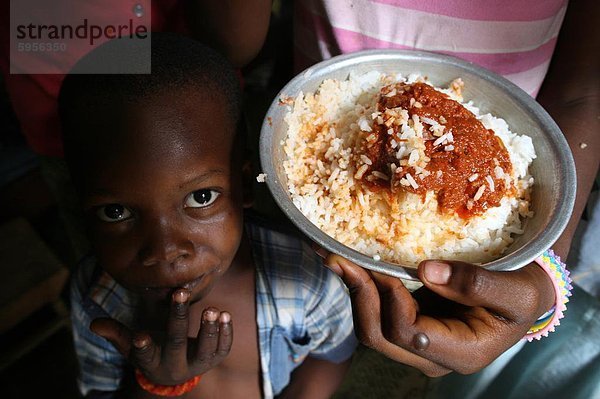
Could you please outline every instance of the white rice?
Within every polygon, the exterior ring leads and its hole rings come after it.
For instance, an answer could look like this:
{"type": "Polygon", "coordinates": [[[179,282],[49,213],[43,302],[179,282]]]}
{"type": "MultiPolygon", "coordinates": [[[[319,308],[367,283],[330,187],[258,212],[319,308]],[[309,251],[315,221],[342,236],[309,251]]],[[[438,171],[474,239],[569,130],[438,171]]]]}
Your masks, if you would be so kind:
{"type": "Polygon", "coordinates": [[[264,173],[259,173],[256,177],[257,182],[262,183],[264,183],[266,180],[266,176],[268,176],[264,173]]]}
{"type": "MultiPolygon", "coordinates": [[[[372,191],[364,184],[356,184],[356,180],[370,177],[364,175],[372,161],[358,151],[362,140],[367,139],[374,123],[384,123],[384,117],[377,112],[376,105],[380,90],[383,86],[397,82],[411,83],[426,80],[415,73],[408,77],[383,75],[375,70],[362,75],[351,74],[346,81],[325,80],[317,92],[298,95],[285,119],[288,125],[288,135],[283,146],[287,155],[284,166],[288,179],[288,187],[293,203],[310,221],[333,238],[371,257],[402,264],[414,264],[429,258],[454,259],[477,263],[487,262],[499,257],[513,240],[512,235],[522,233],[522,219],[531,216],[529,201],[533,178],[529,175],[528,167],[536,156],[530,136],[513,134],[504,120],[488,114],[480,115],[479,111],[471,102],[464,103],[461,96],[462,82],[458,79],[451,83],[449,89],[436,88],[458,101],[474,113],[486,128],[492,129],[503,142],[509,154],[514,169],[510,174],[499,167],[494,168],[494,177],[505,179],[516,187],[516,194],[505,195],[499,207],[492,207],[479,216],[463,219],[456,214],[440,213],[435,193],[429,191],[423,200],[421,196],[402,190],[392,196],[386,190],[372,191]]],[[[403,110],[389,123],[397,124],[401,133],[400,142],[392,144],[400,165],[409,165],[415,169],[415,175],[407,174],[400,181],[401,185],[417,188],[421,179],[430,173],[425,167],[427,160],[423,136],[425,132],[423,122],[431,126],[429,133],[436,137],[434,145],[443,145],[446,151],[453,150],[453,136],[443,131],[443,125],[426,120],[420,121],[416,114],[409,119],[408,112],[403,110]]],[[[480,197],[487,190],[495,190],[491,177],[485,178],[475,197],[480,197]]],[[[371,178],[384,178],[376,174],[371,178]]]]}

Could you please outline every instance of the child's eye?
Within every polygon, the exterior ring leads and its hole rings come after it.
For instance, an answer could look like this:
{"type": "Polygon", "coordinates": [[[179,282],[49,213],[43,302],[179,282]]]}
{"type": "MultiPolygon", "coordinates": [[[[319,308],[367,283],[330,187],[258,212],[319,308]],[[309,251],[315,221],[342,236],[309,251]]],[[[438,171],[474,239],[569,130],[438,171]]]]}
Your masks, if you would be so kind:
{"type": "Polygon", "coordinates": [[[130,210],[123,206],[119,204],[110,204],[103,206],[99,207],[95,214],[103,221],[108,222],[118,222],[127,219],[132,216],[130,210]]]}
{"type": "Polygon", "coordinates": [[[186,207],[195,208],[202,208],[206,207],[210,205],[219,197],[220,193],[214,190],[207,189],[203,189],[194,192],[189,195],[186,199],[185,204],[186,207]]]}

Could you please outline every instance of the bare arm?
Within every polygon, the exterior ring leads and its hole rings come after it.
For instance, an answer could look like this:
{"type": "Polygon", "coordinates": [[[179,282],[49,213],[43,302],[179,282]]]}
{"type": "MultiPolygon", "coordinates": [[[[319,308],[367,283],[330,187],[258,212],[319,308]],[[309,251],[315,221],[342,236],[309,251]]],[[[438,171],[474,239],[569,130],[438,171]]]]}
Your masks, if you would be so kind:
{"type": "MultiPolygon", "coordinates": [[[[93,391],[85,399],[164,399],[165,396],[154,395],[142,389],[134,379],[132,373],[125,382],[123,388],[116,392],[103,392],[93,391]],[[107,394],[107,396],[102,396],[107,394]]],[[[179,399],[185,399],[198,397],[197,391],[198,387],[194,389],[188,393],[176,397],[179,399]]]]}
{"type": "Polygon", "coordinates": [[[593,0],[571,0],[569,5],[552,63],[539,95],[538,100],[551,115],[564,133],[573,153],[577,171],[577,193],[576,202],[570,222],[561,237],[553,247],[564,258],[568,253],[572,238],[580,218],[597,172],[600,160],[600,2],[593,0]]]}
{"type": "MultiPolygon", "coordinates": [[[[326,265],[343,278],[351,293],[356,334],[361,342],[394,360],[416,367],[429,376],[442,376],[454,370],[465,375],[478,371],[523,337],[534,321],[554,303],[554,296],[549,277],[535,263],[513,272],[495,272],[462,262],[426,261],[419,265],[418,273],[425,286],[411,295],[397,279],[365,270],[336,255],[329,255],[326,265]]],[[[575,227],[579,221],[599,164],[600,152],[600,2],[592,0],[571,0],[552,65],[538,99],[561,127],[573,151],[578,175],[577,199],[573,215],[566,230],[554,248],[563,258],[567,255],[575,227]],[[588,146],[582,149],[579,143],[584,143],[588,146]]]]}
{"type": "MultiPolygon", "coordinates": [[[[157,340],[145,331],[133,331],[116,320],[108,318],[94,319],[89,328],[92,332],[109,341],[131,364],[127,369],[139,369],[150,384],[172,386],[181,384],[215,367],[228,355],[233,341],[233,328],[230,315],[212,307],[205,309],[202,314],[201,324],[196,338],[189,338],[189,293],[183,289],[179,289],[173,294],[164,339],[157,340]]],[[[134,380],[133,372],[129,371],[123,375],[124,380],[121,389],[108,397],[117,399],[124,398],[149,399],[162,397],[150,393],[141,388],[134,380]]],[[[92,392],[87,397],[92,399],[107,397],[108,392],[92,392]]],[[[197,397],[197,391],[201,386],[196,386],[191,392],[177,397],[184,398],[197,397]]]]}
{"type": "Polygon", "coordinates": [[[351,359],[339,364],[309,357],[292,373],[292,378],[290,383],[277,399],[284,399],[289,398],[300,399],[304,398],[309,399],[330,398],[342,382],[343,378],[351,363],[351,359]]]}
{"type": "Polygon", "coordinates": [[[235,66],[240,67],[246,65],[258,54],[264,42],[269,24],[272,0],[221,0],[217,1],[201,0],[189,1],[188,18],[188,23],[195,37],[221,51],[235,66]]]}

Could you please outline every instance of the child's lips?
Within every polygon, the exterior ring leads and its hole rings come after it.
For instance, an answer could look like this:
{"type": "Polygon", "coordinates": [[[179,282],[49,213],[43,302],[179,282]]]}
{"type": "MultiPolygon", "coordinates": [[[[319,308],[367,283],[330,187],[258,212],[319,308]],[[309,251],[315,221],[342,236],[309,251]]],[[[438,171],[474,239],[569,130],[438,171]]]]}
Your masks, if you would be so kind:
{"type": "Polygon", "coordinates": [[[192,291],[203,279],[205,275],[205,273],[197,278],[184,284],[176,288],[184,288],[190,291],[192,291]]]}
{"type": "Polygon", "coordinates": [[[148,293],[161,297],[167,297],[171,295],[175,290],[180,289],[185,289],[189,291],[193,291],[193,290],[204,278],[206,274],[203,274],[193,280],[171,286],[165,287],[146,287],[145,290],[148,293]]]}

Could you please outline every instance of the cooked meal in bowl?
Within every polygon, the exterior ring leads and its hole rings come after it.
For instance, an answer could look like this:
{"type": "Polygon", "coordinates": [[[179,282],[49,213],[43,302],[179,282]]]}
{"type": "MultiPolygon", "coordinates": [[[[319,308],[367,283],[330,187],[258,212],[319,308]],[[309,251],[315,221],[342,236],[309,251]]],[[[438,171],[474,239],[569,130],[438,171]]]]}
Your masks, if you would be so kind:
{"type": "Polygon", "coordinates": [[[512,235],[521,233],[524,219],[533,215],[529,207],[533,180],[527,169],[536,155],[530,137],[511,132],[504,120],[489,114],[481,115],[475,103],[462,101],[462,80],[456,79],[446,88],[433,87],[422,75],[388,75],[372,71],[361,75],[351,75],[345,80],[325,80],[315,93],[301,93],[294,99],[281,99],[291,107],[285,118],[289,131],[283,143],[287,159],[284,164],[290,197],[297,208],[320,229],[342,243],[374,258],[400,264],[415,265],[423,259],[438,258],[484,263],[498,258],[512,241],[512,235]]]}

